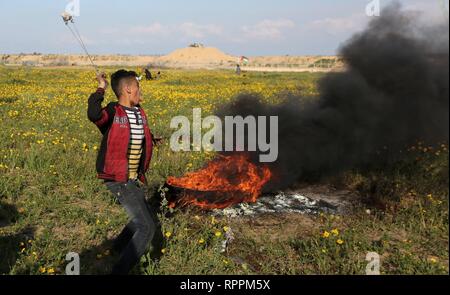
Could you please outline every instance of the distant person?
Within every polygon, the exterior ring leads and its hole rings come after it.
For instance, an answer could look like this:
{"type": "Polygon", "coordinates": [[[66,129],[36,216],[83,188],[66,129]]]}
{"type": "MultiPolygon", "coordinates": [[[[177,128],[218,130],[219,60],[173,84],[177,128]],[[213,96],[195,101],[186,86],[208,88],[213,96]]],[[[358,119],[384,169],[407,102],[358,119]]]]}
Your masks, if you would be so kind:
{"type": "Polygon", "coordinates": [[[146,67],[144,71],[145,73],[146,80],[153,80],[152,74],[151,73],[149,69],[147,68],[146,67]]]}
{"type": "Polygon", "coordinates": [[[236,73],[237,75],[241,75],[241,68],[239,64],[238,64],[236,68],[236,73]]]}

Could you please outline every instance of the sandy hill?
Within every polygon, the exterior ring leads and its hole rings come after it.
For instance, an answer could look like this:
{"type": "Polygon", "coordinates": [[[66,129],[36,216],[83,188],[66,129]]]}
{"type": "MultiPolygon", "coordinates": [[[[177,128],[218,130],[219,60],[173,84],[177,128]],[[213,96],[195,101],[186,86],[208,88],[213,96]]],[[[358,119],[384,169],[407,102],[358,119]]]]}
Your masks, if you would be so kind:
{"type": "MultiPolygon", "coordinates": [[[[235,69],[239,57],[226,54],[218,49],[211,47],[190,47],[179,49],[165,56],[159,56],[103,55],[94,55],[93,59],[98,66],[123,66],[127,67],[134,66],[148,66],[151,68],[169,68],[192,69],[235,69]]],[[[251,57],[250,55],[248,64],[243,66],[243,70],[250,71],[279,72],[286,71],[294,72],[311,71],[328,71],[342,68],[344,65],[342,60],[336,56],[267,56],[251,57]]],[[[45,67],[60,66],[64,67],[81,66],[90,66],[89,59],[83,55],[67,55],[49,54],[45,55],[36,53],[34,54],[0,54],[0,65],[25,66],[38,66],[45,67]]]]}
{"type": "Polygon", "coordinates": [[[162,57],[158,60],[162,63],[177,65],[226,65],[230,63],[236,63],[238,58],[224,53],[217,48],[209,47],[187,47],[189,48],[178,49],[168,55],[162,57]]]}

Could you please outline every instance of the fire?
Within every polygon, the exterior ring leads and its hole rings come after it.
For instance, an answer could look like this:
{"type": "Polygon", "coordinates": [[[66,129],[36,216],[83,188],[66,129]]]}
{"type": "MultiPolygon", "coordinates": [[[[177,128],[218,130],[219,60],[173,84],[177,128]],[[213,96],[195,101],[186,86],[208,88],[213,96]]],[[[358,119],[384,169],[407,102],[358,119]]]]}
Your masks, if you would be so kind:
{"type": "MultiPolygon", "coordinates": [[[[220,156],[209,162],[206,167],[196,172],[189,173],[180,178],[171,177],[167,179],[167,183],[172,186],[178,188],[183,189],[184,193],[177,202],[181,205],[192,205],[197,206],[203,209],[223,209],[235,204],[243,202],[251,203],[256,202],[262,191],[263,186],[271,179],[272,175],[270,169],[266,166],[258,166],[251,162],[246,154],[237,154],[230,156],[220,156]]],[[[175,207],[175,202],[170,205],[175,207]]]]}

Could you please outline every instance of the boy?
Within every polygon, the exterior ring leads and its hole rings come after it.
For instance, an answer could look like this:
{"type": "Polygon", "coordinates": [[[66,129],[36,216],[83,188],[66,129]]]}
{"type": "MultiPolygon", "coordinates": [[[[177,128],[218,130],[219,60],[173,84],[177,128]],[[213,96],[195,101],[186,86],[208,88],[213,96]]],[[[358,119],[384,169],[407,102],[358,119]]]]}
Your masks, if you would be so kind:
{"type": "Polygon", "coordinates": [[[88,117],[100,130],[103,136],[96,164],[99,178],[104,180],[107,187],[117,198],[126,211],[130,219],[129,223],[114,242],[114,250],[121,252],[120,259],[113,269],[113,274],[128,274],[146,252],[150,242],[162,236],[161,230],[156,211],[148,205],[145,199],[145,192],[144,187],[147,183],[145,174],[149,168],[152,155],[153,144],[160,139],[154,139],[150,130],[145,112],[140,106],[141,94],[137,74],[131,71],[119,70],[111,76],[111,87],[119,101],[108,104],[105,108],[101,107],[108,84],[104,73],[97,76],[98,84],[98,90],[90,96],[88,103],[88,117]]]}

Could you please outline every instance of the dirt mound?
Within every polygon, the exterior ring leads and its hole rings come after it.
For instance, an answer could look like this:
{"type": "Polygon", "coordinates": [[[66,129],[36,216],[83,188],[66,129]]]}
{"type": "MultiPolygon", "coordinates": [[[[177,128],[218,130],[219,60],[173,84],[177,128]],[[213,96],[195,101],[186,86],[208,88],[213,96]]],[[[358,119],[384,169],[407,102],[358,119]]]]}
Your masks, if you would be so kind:
{"type": "MultiPolygon", "coordinates": [[[[131,56],[133,55],[93,55],[92,57],[95,63],[101,67],[117,66],[128,67],[139,67],[148,66],[155,68],[204,69],[226,69],[231,70],[235,69],[239,59],[237,56],[228,55],[216,48],[210,47],[187,47],[189,48],[179,49],[165,56],[147,55],[131,56]]],[[[255,57],[250,57],[248,65],[241,65],[244,71],[275,72],[312,72],[338,70],[343,68],[344,65],[340,57],[334,56],[259,56],[255,57]]],[[[57,54],[0,54],[0,65],[19,66],[56,67],[90,66],[90,62],[87,56],[76,54],[69,55],[57,54]]]]}
{"type": "Polygon", "coordinates": [[[194,47],[185,48],[176,50],[168,55],[161,57],[160,61],[165,63],[183,65],[187,64],[204,65],[224,65],[237,62],[237,57],[232,56],[224,53],[216,48],[210,47],[202,47],[198,48],[194,47]]]}

